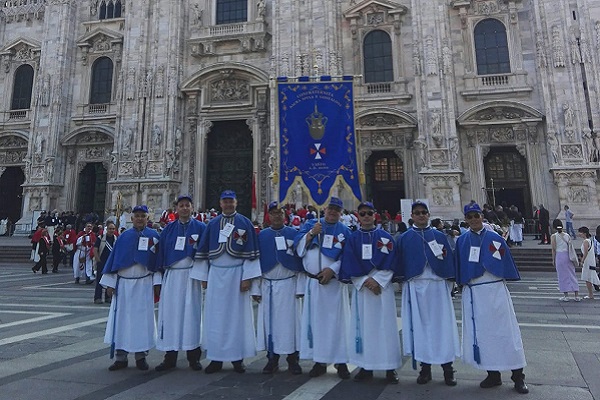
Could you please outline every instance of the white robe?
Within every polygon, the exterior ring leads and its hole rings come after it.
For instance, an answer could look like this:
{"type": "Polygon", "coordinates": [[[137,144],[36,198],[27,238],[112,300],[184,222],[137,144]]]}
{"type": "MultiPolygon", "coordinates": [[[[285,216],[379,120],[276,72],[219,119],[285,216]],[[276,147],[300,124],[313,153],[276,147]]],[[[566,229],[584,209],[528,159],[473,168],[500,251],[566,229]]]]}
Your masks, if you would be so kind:
{"type": "Polygon", "coordinates": [[[518,223],[514,223],[514,221],[511,221],[511,224],[509,230],[509,238],[514,242],[522,242],[523,240],[523,224],[518,223]]]}
{"type": "Polygon", "coordinates": [[[201,346],[202,287],[201,281],[190,279],[190,272],[194,262],[189,256],[178,261],[164,271],[159,304],[157,325],[158,333],[156,349],[165,351],[193,350],[201,346]]]}
{"type": "MultiPolygon", "coordinates": [[[[505,282],[502,280],[498,282],[483,284],[471,287],[464,285],[462,296],[462,313],[463,361],[478,369],[496,371],[511,370],[525,367],[526,363],[520,330],[516,317],[511,297],[505,282]],[[481,363],[477,364],[474,359],[473,344],[474,346],[473,332],[472,309],[474,309],[477,341],[479,348],[481,363]],[[470,301],[473,297],[473,307],[470,301]]],[[[474,284],[497,281],[501,279],[486,271],[483,276],[471,280],[468,284],[474,284]]]]}
{"type": "MultiPolygon", "coordinates": [[[[334,278],[327,285],[322,285],[314,278],[307,279],[303,309],[301,327],[300,358],[312,360],[321,363],[347,363],[349,359],[347,341],[349,326],[349,318],[350,310],[347,286],[334,278]],[[309,338],[309,329],[312,334],[312,348],[309,338]]],[[[306,235],[298,244],[298,255],[303,258],[303,264],[306,271],[315,275],[319,273],[319,256],[321,260],[321,270],[328,267],[332,269],[337,277],[342,263],[323,255],[317,247],[306,250],[306,235]]]]}
{"type": "Polygon", "coordinates": [[[257,278],[261,275],[259,259],[251,260],[246,260],[235,258],[226,253],[216,259],[208,261],[204,260],[197,262],[190,273],[190,278],[208,282],[205,296],[204,309],[204,317],[202,327],[202,346],[206,351],[206,358],[215,361],[236,361],[256,355],[256,341],[254,329],[254,318],[251,300],[250,291],[244,293],[240,292],[240,285],[242,280],[257,278]]]}
{"type": "Polygon", "coordinates": [[[436,275],[428,264],[422,274],[403,283],[402,296],[402,326],[403,348],[404,355],[412,355],[414,347],[414,360],[430,364],[444,364],[450,362],[454,362],[455,358],[460,357],[460,346],[455,312],[451,297],[452,283],[436,275]]]}
{"type": "Polygon", "coordinates": [[[81,244],[84,236],[82,236],[77,239],[76,246],[76,250],[73,257],[73,266],[74,278],[93,278],[93,259],[90,255],[92,247],[88,248],[81,244]],[[82,259],[85,255],[85,262],[83,268],[81,265],[80,256],[82,259]]]}
{"type": "Polygon", "coordinates": [[[132,266],[118,271],[118,273],[103,274],[100,282],[102,286],[116,288],[112,299],[105,333],[104,342],[110,345],[113,341],[113,326],[114,334],[115,349],[123,350],[129,352],[144,352],[155,346],[156,332],[154,313],[154,298],[153,285],[160,284],[161,274],[148,271],[145,267],[139,264],[135,264],[132,266]]]}
{"type": "Polygon", "coordinates": [[[302,300],[295,297],[304,293],[304,289],[306,276],[287,269],[279,263],[272,269],[263,275],[260,293],[262,298],[258,307],[257,332],[257,351],[268,350],[268,342],[269,334],[272,334],[273,350],[274,354],[291,354],[299,350],[300,336],[300,323],[302,300]]]}
{"type": "Polygon", "coordinates": [[[348,343],[350,344],[349,359],[351,363],[368,370],[391,370],[400,367],[402,363],[400,352],[400,343],[394,287],[391,282],[393,271],[373,269],[368,275],[351,279],[355,288],[352,299],[351,318],[348,343]],[[382,288],[381,294],[376,295],[370,290],[363,286],[368,277],[375,279],[382,288]],[[357,337],[362,344],[362,352],[357,354],[357,337]]]}

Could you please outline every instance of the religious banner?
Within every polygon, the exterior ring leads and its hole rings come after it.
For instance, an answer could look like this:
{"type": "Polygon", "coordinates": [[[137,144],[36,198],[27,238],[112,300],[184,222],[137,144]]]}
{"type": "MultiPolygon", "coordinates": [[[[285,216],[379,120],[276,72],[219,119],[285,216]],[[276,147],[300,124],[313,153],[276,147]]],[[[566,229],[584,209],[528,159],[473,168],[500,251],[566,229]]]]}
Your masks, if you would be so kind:
{"type": "Polygon", "coordinates": [[[332,188],[340,181],[358,201],[362,200],[356,154],[356,141],[354,127],[353,81],[351,76],[343,81],[298,82],[288,83],[285,78],[278,78],[278,89],[280,140],[280,150],[279,199],[282,204],[291,202],[297,182],[307,190],[313,204],[320,206],[325,204],[331,196],[332,188]]]}

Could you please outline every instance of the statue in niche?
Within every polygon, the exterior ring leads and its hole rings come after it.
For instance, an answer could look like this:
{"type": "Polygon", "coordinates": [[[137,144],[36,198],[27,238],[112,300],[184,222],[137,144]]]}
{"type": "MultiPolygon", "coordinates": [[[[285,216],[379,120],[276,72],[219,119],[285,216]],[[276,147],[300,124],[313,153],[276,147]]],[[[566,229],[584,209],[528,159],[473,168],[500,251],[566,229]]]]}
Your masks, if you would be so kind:
{"type": "Polygon", "coordinates": [[[427,144],[424,139],[420,138],[417,138],[414,142],[414,146],[417,152],[417,154],[421,162],[422,167],[425,168],[427,167],[426,158],[427,144]]]}
{"type": "Polygon", "coordinates": [[[450,164],[451,168],[457,168],[458,166],[459,145],[459,141],[457,137],[453,137],[449,139],[449,146],[450,164]]]}
{"type": "Polygon", "coordinates": [[[569,103],[564,103],[563,105],[564,117],[565,131],[570,138],[572,138],[573,133],[575,126],[575,113],[569,103]]]}
{"type": "Polygon", "coordinates": [[[50,103],[50,76],[49,74],[45,74],[42,80],[42,88],[40,92],[40,105],[45,107],[49,105],[50,103]]]}
{"type": "Polygon", "coordinates": [[[203,25],[202,20],[203,14],[203,10],[201,9],[200,8],[199,4],[194,4],[192,7],[192,12],[194,16],[192,20],[192,25],[198,25],[202,26],[203,25]]]}
{"type": "Polygon", "coordinates": [[[592,136],[590,129],[586,129],[582,134],[582,138],[585,146],[585,155],[584,157],[585,161],[592,162],[595,157],[596,153],[596,150],[594,146],[594,140],[592,136]]]}
{"type": "Polygon", "coordinates": [[[162,139],[162,131],[160,127],[159,126],[155,124],[152,130],[152,144],[157,147],[161,145],[162,139]]]}
{"type": "Polygon", "coordinates": [[[131,128],[126,128],[123,137],[122,151],[124,155],[128,155],[130,151],[131,146],[131,142],[133,134],[133,132],[131,128]]]}
{"type": "Polygon", "coordinates": [[[44,149],[44,143],[45,141],[41,133],[38,133],[35,140],[35,153],[40,154],[42,154],[44,149]]]}
{"type": "Polygon", "coordinates": [[[126,100],[130,100],[135,98],[135,90],[136,92],[135,83],[135,67],[131,66],[128,70],[127,76],[126,87],[126,100]]]}
{"type": "Polygon", "coordinates": [[[553,159],[554,164],[557,164],[559,161],[559,152],[558,154],[559,143],[557,139],[555,134],[551,132],[548,132],[548,142],[553,159]]]}
{"type": "Polygon", "coordinates": [[[266,14],[266,7],[265,0],[258,0],[257,3],[257,20],[264,20],[264,18],[266,14]]]}

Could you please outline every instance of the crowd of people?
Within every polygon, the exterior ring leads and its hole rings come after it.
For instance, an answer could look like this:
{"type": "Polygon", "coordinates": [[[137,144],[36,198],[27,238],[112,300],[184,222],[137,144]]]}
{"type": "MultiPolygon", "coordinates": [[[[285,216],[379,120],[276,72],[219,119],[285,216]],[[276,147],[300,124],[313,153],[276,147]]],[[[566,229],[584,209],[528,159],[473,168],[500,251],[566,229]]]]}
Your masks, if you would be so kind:
{"type": "Polygon", "coordinates": [[[115,361],[108,369],[114,371],[128,367],[128,353],[133,352],[137,369],[147,370],[146,354],[152,347],[165,352],[163,361],[154,368],[160,372],[177,367],[178,352],[185,350],[190,369],[201,370],[202,350],[210,362],[203,370],[209,374],[220,372],[229,361],[236,373],[245,373],[244,359],[266,349],[268,361],[261,372],[271,375],[280,369],[280,356],[284,354],[290,374],[303,374],[299,360],[312,360],[311,379],[327,373],[327,364],[334,364],[340,379],[351,379],[348,362],[361,367],[352,379],[358,382],[374,379],[374,371],[383,371],[386,383],[398,384],[397,370],[402,364],[402,355],[412,357],[414,369],[420,363],[417,384],[426,384],[432,379],[431,364],[441,364],[446,386],[457,385],[453,363],[458,358],[488,374],[479,387],[490,388],[502,384],[500,370],[511,370],[516,392],[528,393],[523,369],[526,365],[520,333],[506,282],[520,278],[505,240],[484,223],[482,210],[474,201],[464,207],[465,227],[456,226],[459,236],[433,227],[427,203],[415,202],[411,208],[411,227],[393,235],[380,224],[373,203],[361,203],[353,217],[345,218],[342,200],[333,197],[320,216],[300,217],[299,225],[292,222],[303,210],[290,210],[274,202],[267,206],[268,217],[262,229],[236,211],[237,201],[235,193],[227,189],[220,196],[220,212],[205,219],[194,213],[191,196],[180,196],[160,232],[150,227],[147,206],[135,206],[131,213],[132,226],[117,237],[111,224],[96,240],[93,253],[99,267],[97,279],[111,301],[105,337],[115,361]],[[453,280],[463,287],[463,336],[460,344],[452,299],[453,280]],[[400,342],[393,282],[402,284],[402,347],[400,342]],[[258,303],[257,322],[254,318],[252,300],[258,303]],[[158,319],[152,310],[158,301],[158,319]]]}

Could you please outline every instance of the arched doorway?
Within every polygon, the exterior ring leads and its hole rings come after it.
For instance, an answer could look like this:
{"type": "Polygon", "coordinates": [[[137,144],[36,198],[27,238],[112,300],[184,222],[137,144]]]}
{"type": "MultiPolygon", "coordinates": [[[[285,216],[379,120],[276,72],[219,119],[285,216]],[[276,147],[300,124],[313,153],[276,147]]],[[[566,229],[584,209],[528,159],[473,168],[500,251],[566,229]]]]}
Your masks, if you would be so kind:
{"type": "Polygon", "coordinates": [[[367,162],[366,174],[367,186],[367,198],[372,199],[376,208],[381,211],[386,209],[392,216],[400,210],[400,199],[405,198],[404,169],[403,161],[392,151],[376,151],[370,156],[367,162]]]}
{"type": "Polygon", "coordinates": [[[492,147],[484,160],[487,199],[489,204],[499,205],[506,204],[507,206],[516,205],[524,217],[531,217],[532,207],[527,165],[526,159],[518,152],[516,148],[512,147],[492,147]]]}
{"type": "Polygon", "coordinates": [[[77,212],[83,215],[93,212],[99,216],[101,222],[104,218],[107,184],[107,171],[102,163],[88,163],[79,174],[78,185],[77,212]]]}
{"type": "Polygon", "coordinates": [[[3,174],[0,177],[0,220],[8,217],[12,223],[16,223],[21,217],[23,201],[22,200],[23,189],[21,185],[24,183],[25,177],[21,167],[12,166],[14,167],[7,167],[3,174]]]}
{"type": "Polygon", "coordinates": [[[206,190],[205,203],[206,207],[218,207],[221,192],[226,189],[231,189],[236,192],[238,203],[237,211],[250,218],[252,206],[253,156],[253,140],[250,130],[245,121],[241,120],[215,122],[208,135],[207,146],[206,190]]]}

